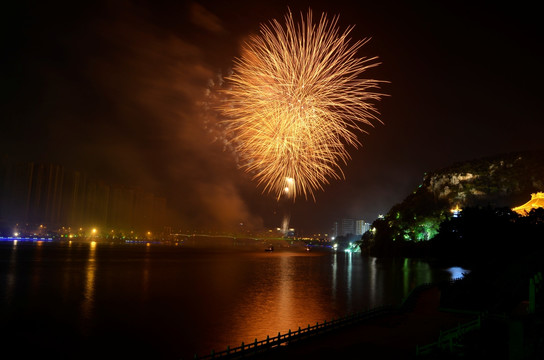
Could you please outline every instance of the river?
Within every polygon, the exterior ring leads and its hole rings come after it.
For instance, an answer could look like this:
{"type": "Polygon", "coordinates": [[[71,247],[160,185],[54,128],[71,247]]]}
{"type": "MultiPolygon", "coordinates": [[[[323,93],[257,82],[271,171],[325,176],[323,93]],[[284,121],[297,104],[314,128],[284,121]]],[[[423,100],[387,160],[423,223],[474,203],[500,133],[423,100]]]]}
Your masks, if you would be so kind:
{"type": "Polygon", "coordinates": [[[278,334],[335,318],[354,312],[387,304],[398,304],[417,284],[446,280],[461,276],[462,269],[433,268],[428,262],[411,259],[378,259],[355,253],[335,252],[328,249],[318,249],[308,252],[300,248],[281,248],[269,253],[261,249],[239,247],[225,248],[135,244],[125,245],[55,242],[11,242],[0,242],[0,319],[2,326],[2,343],[15,353],[14,358],[26,358],[37,356],[77,359],[93,358],[192,359],[195,353],[203,355],[214,349],[218,351],[278,334]]]}

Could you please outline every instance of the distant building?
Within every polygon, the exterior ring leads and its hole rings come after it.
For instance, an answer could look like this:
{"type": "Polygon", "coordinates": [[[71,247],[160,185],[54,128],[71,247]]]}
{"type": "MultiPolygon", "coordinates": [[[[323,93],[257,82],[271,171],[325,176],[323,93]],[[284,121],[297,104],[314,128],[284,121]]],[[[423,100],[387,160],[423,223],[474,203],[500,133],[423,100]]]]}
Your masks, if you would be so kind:
{"type": "Polygon", "coordinates": [[[363,220],[356,220],[355,225],[356,229],[355,231],[355,235],[362,235],[366,232],[370,230],[370,228],[371,224],[366,222],[363,220]]]}
{"type": "Polygon", "coordinates": [[[352,219],[343,219],[342,218],[340,235],[345,236],[349,234],[356,234],[356,220],[352,219]]]}
{"type": "Polygon", "coordinates": [[[340,236],[355,235],[360,236],[370,229],[371,224],[368,223],[363,220],[357,219],[359,220],[353,219],[343,219],[339,222],[334,222],[333,226],[331,230],[331,233],[335,238],[340,236]]]}
{"type": "Polygon", "coordinates": [[[335,238],[339,236],[339,226],[338,222],[334,222],[330,232],[331,232],[331,237],[335,238]]]}
{"type": "Polygon", "coordinates": [[[451,209],[450,212],[451,212],[453,217],[455,218],[459,217],[460,214],[462,210],[463,209],[459,208],[459,205],[456,205],[456,207],[451,209]]]}
{"type": "Polygon", "coordinates": [[[539,192],[531,194],[531,200],[530,200],[526,203],[517,207],[514,207],[512,210],[523,216],[524,216],[528,215],[531,210],[539,208],[544,208],[544,192],[539,192]]]}

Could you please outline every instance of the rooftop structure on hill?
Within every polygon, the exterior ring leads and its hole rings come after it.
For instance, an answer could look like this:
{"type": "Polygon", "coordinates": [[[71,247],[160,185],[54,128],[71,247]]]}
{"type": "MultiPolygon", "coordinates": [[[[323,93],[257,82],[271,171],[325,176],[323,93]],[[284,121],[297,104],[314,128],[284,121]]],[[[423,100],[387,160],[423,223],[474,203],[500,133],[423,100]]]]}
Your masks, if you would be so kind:
{"type": "Polygon", "coordinates": [[[528,215],[531,210],[534,209],[540,208],[544,208],[544,192],[539,192],[531,194],[531,200],[530,200],[526,203],[520,206],[516,207],[515,206],[512,210],[523,216],[524,216],[528,215]]]}

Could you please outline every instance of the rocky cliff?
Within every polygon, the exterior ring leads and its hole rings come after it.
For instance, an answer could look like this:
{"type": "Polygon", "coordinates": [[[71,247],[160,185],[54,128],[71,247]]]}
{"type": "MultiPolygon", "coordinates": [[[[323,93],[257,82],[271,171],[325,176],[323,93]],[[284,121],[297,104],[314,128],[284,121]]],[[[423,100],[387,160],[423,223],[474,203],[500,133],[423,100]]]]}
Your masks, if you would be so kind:
{"type": "Polygon", "coordinates": [[[532,193],[544,191],[544,150],[506,154],[454,164],[448,167],[430,172],[425,174],[422,184],[400,203],[392,207],[384,219],[375,220],[374,227],[378,230],[375,237],[392,241],[419,241],[432,239],[438,232],[440,225],[443,221],[452,216],[451,210],[457,207],[461,208],[485,206],[496,208],[506,207],[511,208],[522,204],[530,200],[532,193]]]}
{"type": "Polygon", "coordinates": [[[425,175],[423,183],[418,191],[429,191],[435,199],[444,199],[452,206],[458,205],[462,207],[471,206],[490,205],[496,207],[513,207],[530,200],[530,194],[539,191],[544,191],[544,151],[532,151],[506,154],[459,163],[446,168],[431,172],[425,175]]]}

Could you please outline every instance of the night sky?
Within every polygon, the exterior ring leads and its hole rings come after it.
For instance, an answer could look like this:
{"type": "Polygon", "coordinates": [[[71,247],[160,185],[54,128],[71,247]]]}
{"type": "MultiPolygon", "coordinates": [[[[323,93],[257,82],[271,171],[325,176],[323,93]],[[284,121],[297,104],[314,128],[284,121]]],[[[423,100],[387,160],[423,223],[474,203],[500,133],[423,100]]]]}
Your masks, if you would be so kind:
{"type": "Polygon", "coordinates": [[[543,148],[543,31],[537,3],[490,2],[476,7],[472,2],[410,2],[400,6],[394,2],[309,1],[305,2],[188,1],[42,2],[15,2],[2,10],[1,105],[2,117],[0,155],[20,160],[59,164],[85,172],[110,183],[137,186],[165,197],[180,226],[224,229],[238,226],[274,228],[281,225],[283,214],[291,213],[291,226],[304,233],[328,232],[333,222],[345,218],[358,218],[371,222],[399,202],[421,183],[424,173],[462,161],[508,152],[543,148]],[[249,175],[238,169],[233,154],[225,149],[215,130],[216,114],[206,110],[207,96],[220,76],[228,72],[244,38],[259,31],[259,24],[275,18],[282,20],[289,7],[296,16],[311,7],[315,14],[340,15],[339,25],[342,29],[355,24],[352,39],[372,38],[360,51],[360,56],[378,56],[382,65],[367,72],[366,77],[390,82],[380,90],[389,95],[376,104],[383,124],[377,123],[360,136],[362,147],[350,150],[352,159],[344,168],[346,180],[334,180],[312,199],[297,198],[294,204],[278,203],[272,195],[263,194],[249,175]]]}

